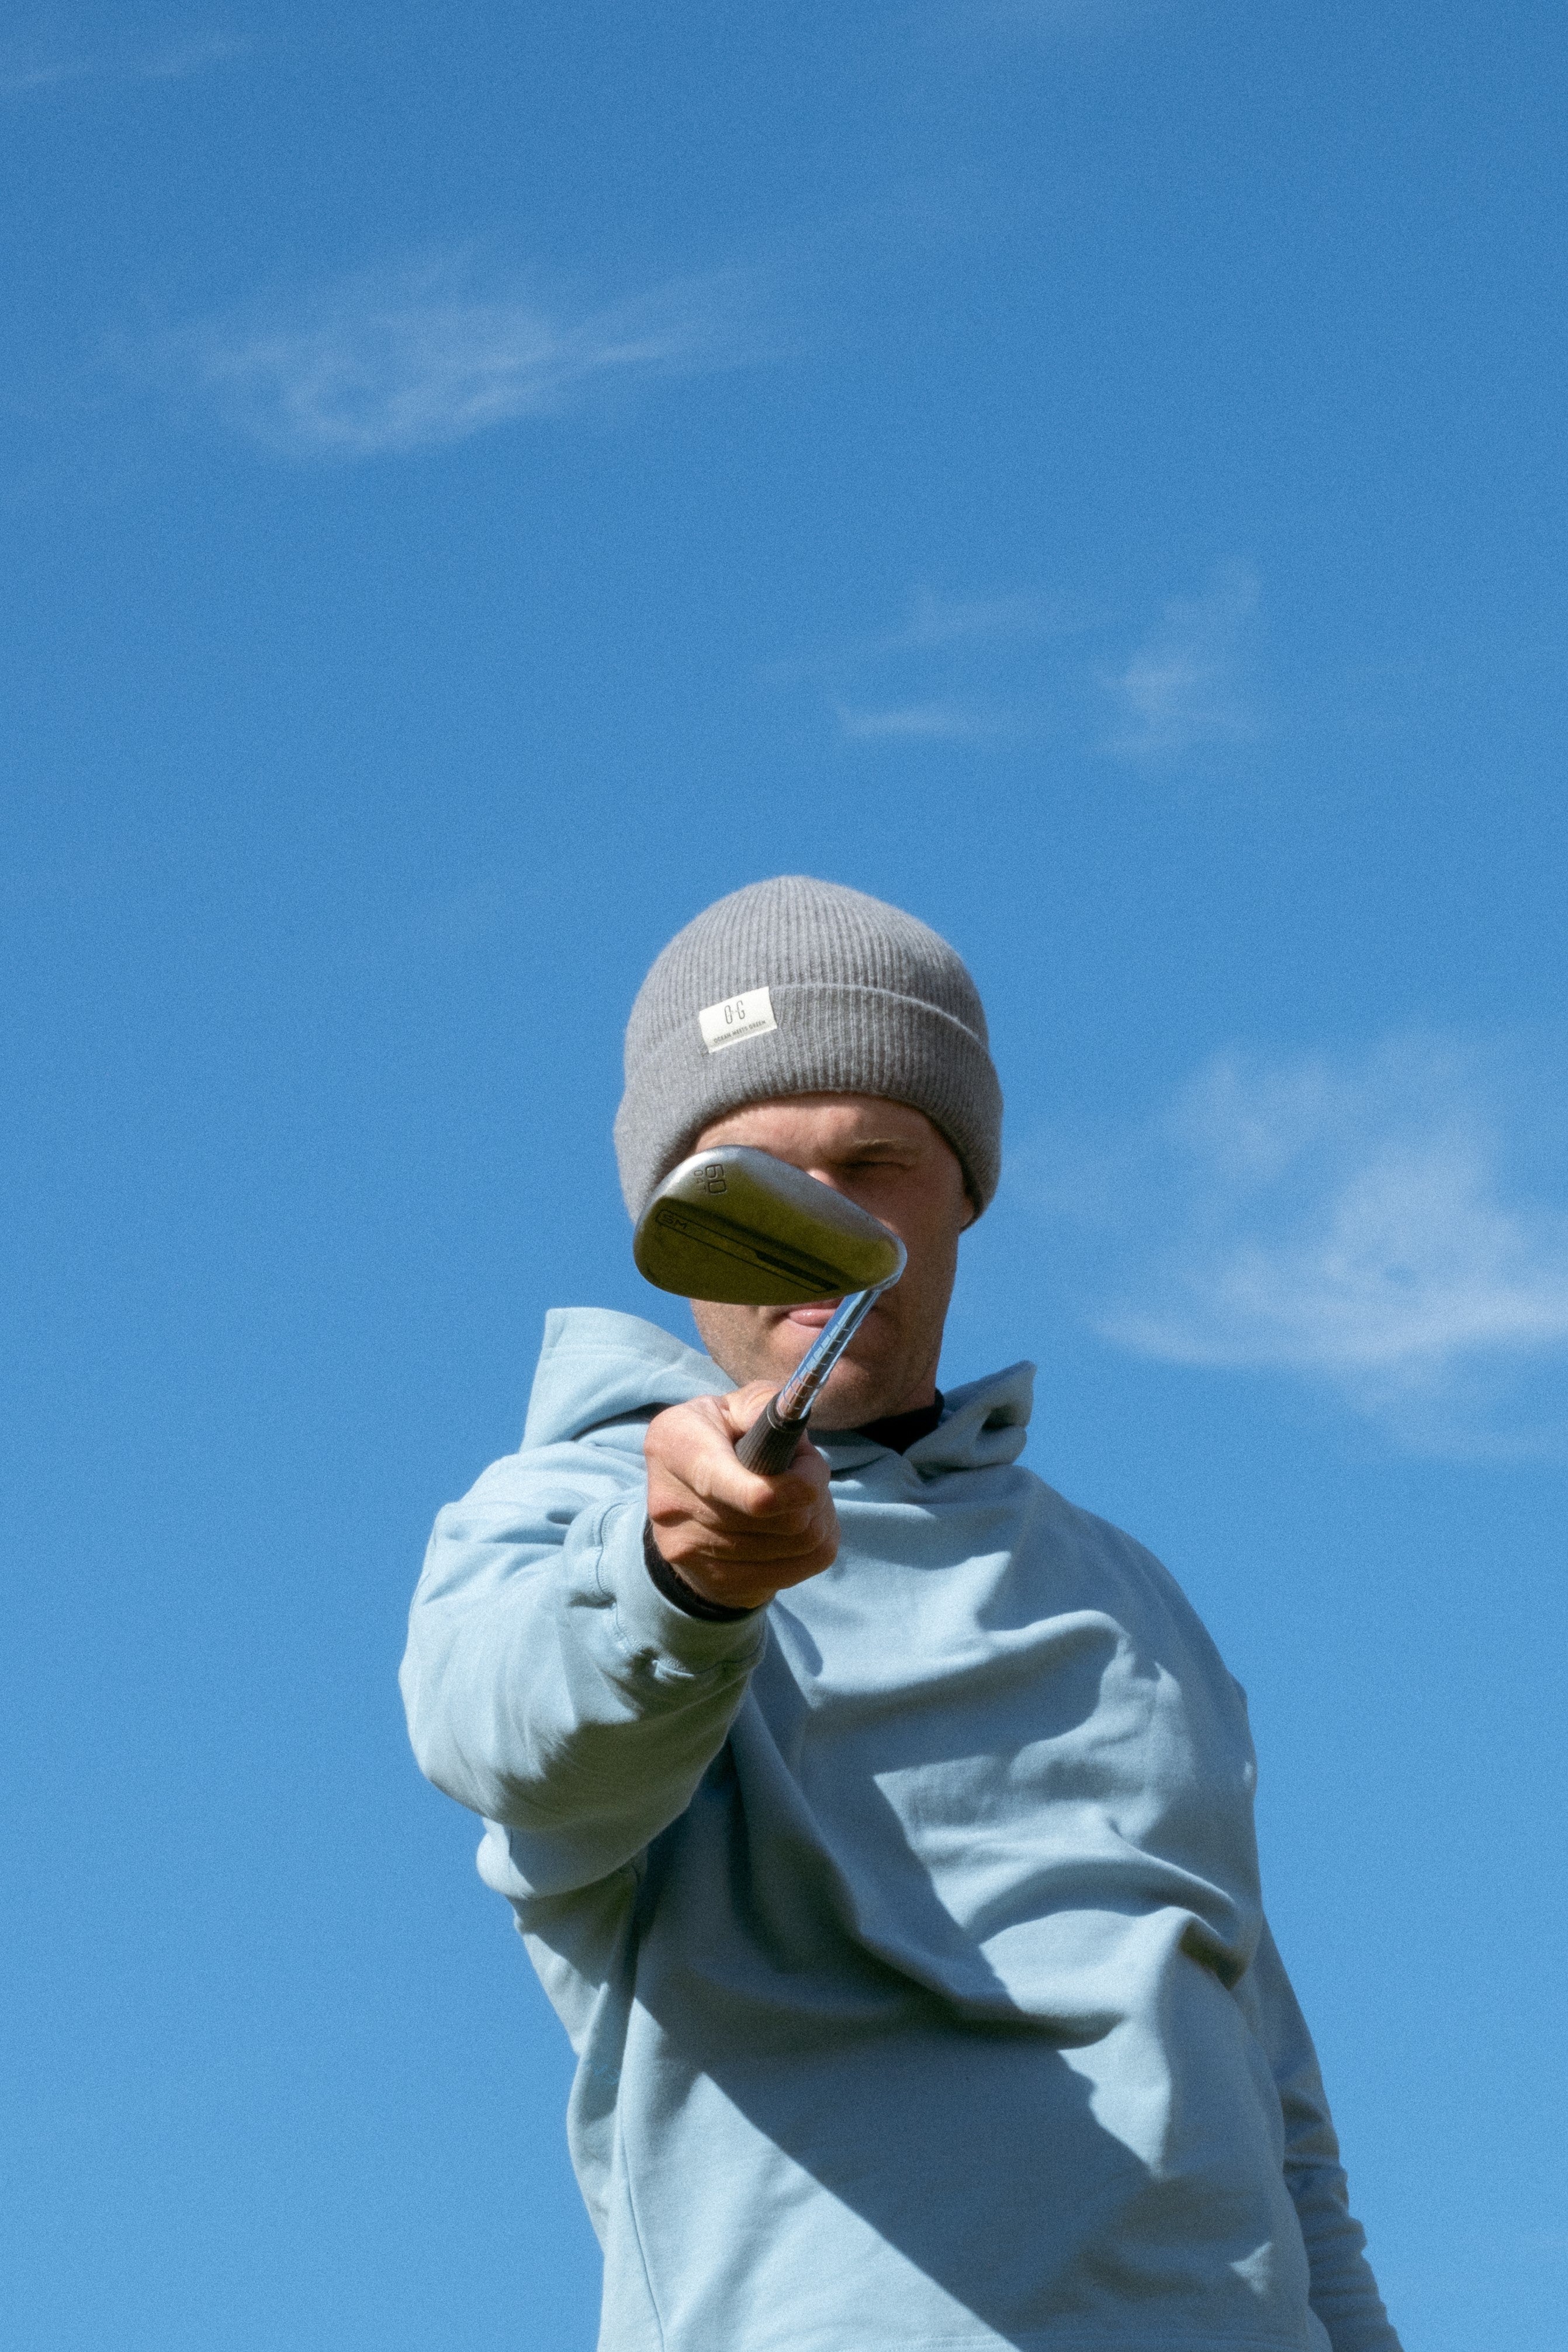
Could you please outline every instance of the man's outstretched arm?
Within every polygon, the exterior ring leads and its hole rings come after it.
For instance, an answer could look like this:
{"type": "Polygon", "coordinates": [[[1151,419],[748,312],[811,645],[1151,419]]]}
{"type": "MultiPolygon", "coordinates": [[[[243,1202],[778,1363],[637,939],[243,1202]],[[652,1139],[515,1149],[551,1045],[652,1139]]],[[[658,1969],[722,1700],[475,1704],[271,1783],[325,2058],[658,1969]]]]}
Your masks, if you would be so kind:
{"type": "Polygon", "coordinates": [[[551,1895],[597,1882],[632,1859],[684,1811],[727,1733],[766,1637],[762,1613],[713,1620],[683,1610],[654,1587],[643,1549],[650,1500],[695,1591],[747,1604],[828,1564],[836,1549],[836,1526],[820,1454],[780,1480],[758,1480],[735,1464],[724,1398],[672,1408],[650,1426],[648,1475],[621,1449],[584,1443],[529,1449],[494,1465],[465,1499],[439,1515],[414,1601],[401,1679],[412,1740],[420,1767],[437,1787],[506,1830],[512,1867],[530,1892],[551,1895]]]}

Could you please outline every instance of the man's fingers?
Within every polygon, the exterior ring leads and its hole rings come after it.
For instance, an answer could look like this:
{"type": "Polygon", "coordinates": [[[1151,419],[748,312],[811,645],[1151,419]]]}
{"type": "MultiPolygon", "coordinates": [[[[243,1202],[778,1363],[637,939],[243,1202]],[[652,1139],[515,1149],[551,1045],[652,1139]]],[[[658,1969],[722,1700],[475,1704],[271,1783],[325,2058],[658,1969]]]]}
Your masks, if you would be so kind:
{"type": "Polygon", "coordinates": [[[737,1440],[750,1428],[777,1391],[773,1385],[764,1381],[755,1381],[712,1400],[719,1417],[737,1440]]]}
{"type": "MultiPolygon", "coordinates": [[[[735,1439],[751,1424],[745,1412],[698,1410],[695,1406],[658,1416],[650,1426],[646,1446],[648,1460],[716,1512],[749,1524],[767,1524],[783,1530],[792,1520],[799,1524],[821,1508],[828,1493],[828,1464],[816,1448],[804,1442],[789,1469],[770,1478],[745,1468],[735,1456],[735,1439]]],[[[737,1402],[732,1398],[697,1401],[701,1407],[729,1407],[737,1402]]],[[[758,1384],[758,1411],[771,1391],[758,1384]]]]}
{"type": "Polygon", "coordinates": [[[706,1455],[693,1465],[692,1492],[701,1500],[721,1511],[753,1523],[780,1525],[791,1518],[806,1518],[820,1509],[825,1495],[826,1478],[820,1484],[804,1472],[791,1471],[770,1478],[742,1467],[731,1454],[706,1455]]]}
{"type": "Polygon", "coordinates": [[[712,1530],[785,1540],[800,1538],[832,1511],[827,1494],[801,1493],[797,1486],[787,1498],[768,1491],[774,1482],[757,1479],[754,1474],[704,1464],[690,1465],[688,1477],[662,1476],[651,1468],[651,1491],[677,1503],[694,1522],[712,1530]]]}
{"type": "Polygon", "coordinates": [[[765,1383],[750,1391],[670,1408],[650,1423],[645,1441],[647,1507],[656,1542],[665,1559],[709,1599],[758,1606],[778,1590],[820,1573],[831,1564],[838,1551],[838,1525],[830,1490],[828,1465],[818,1450],[804,1442],[789,1469],[772,1479],[744,1468],[736,1457],[735,1443],[772,1393],[765,1383]]]}
{"type": "Polygon", "coordinates": [[[809,1531],[821,1517],[820,1507],[756,1515],[673,1482],[660,1482],[655,1488],[660,1503],[652,1515],[656,1518],[678,1514],[707,1530],[786,1542],[809,1531]]]}

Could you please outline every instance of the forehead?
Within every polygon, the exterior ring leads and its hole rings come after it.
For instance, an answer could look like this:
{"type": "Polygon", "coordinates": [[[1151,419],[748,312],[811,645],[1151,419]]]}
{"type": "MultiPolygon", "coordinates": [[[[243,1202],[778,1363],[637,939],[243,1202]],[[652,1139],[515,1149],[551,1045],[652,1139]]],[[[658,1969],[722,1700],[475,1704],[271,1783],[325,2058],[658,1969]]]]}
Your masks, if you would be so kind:
{"type": "Polygon", "coordinates": [[[815,1095],[780,1098],[745,1106],[717,1118],[703,1129],[693,1149],[725,1141],[746,1143],[791,1158],[803,1150],[824,1157],[863,1150],[877,1145],[923,1152],[934,1146],[948,1148],[926,1115],[912,1107],[874,1097],[855,1095],[815,1095]]]}

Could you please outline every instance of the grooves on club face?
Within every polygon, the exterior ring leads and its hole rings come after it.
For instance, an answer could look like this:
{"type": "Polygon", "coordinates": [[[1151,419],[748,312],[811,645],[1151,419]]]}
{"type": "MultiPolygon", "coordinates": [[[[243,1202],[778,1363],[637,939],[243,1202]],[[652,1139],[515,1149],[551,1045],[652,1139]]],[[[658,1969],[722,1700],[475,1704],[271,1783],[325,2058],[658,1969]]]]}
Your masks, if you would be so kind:
{"type": "Polygon", "coordinates": [[[889,1283],[903,1271],[904,1250],[897,1237],[868,1213],[804,1171],[754,1148],[730,1144],[695,1155],[672,1171],[656,1190],[638,1223],[632,1248],[638,1269],[654,1286],[685,1297],[736,1304],[793,1305],[820,1301],[889,1283]]]}

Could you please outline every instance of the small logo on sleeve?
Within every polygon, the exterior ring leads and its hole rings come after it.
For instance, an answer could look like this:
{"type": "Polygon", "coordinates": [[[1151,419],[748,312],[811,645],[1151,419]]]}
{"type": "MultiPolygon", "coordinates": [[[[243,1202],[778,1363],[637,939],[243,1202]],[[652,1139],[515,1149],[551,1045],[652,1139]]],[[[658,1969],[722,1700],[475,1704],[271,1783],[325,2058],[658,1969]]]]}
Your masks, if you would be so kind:
{"type": "Polygon", "coordinates": [[[772,1010],[768,987],[753,989],[701,1010],[697,1019],[705,1045],[710,1055],[749,1038],[776,1030],[779,1025],[772,1010]]]}

